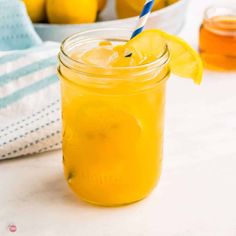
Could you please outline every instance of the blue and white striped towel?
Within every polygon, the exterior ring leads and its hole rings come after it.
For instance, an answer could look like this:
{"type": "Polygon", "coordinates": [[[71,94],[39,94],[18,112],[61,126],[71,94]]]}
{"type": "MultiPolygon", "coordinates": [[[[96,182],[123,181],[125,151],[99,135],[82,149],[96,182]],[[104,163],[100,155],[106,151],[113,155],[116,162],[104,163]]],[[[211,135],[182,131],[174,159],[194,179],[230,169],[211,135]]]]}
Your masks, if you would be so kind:
{"type": "Polygon", "coordinates": [[[33,29],[23,5],[19,4],[19,0],[0,0],[1,8],[0,14],[0,33],[2,27],[6,27],[6,23],[9,29],[4,31],[5,35],[1,40],[2,33],[0,36],[0,160],[35,153],[61,148],[61,132],[60,109],[60,99],[58,79],[56,75],[57,54],[59,49],[59,44],[50,42],[42,43],[33,29]],[[12,25],[16,22],[12,21],[11,14],[17,14],[18,23],[23,21],[23,27],[24,33],[18,38],[19,30],[16,31],[12,25]],[[3,12],[4,3],[10,18],[8,22],[3,12]],[[15,43],[17,38],[20,44],[15,43]],[[4,19],[4,23],[1,19],[2,16],[4,19]],[[17,44],[19,48],[17,51],[17,44]]]}

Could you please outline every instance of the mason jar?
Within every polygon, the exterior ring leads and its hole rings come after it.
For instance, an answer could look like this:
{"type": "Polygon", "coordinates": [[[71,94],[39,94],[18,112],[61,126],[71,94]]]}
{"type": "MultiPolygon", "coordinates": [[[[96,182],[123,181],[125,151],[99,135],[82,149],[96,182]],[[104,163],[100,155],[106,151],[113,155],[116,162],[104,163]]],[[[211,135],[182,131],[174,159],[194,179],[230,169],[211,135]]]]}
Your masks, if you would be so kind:
{"type": "Polygon", "coordinates": [[[78,55],[98,46],[101,41],[110,42],[114,45],[126,43],[132,33],[124,29],[99,29],[76,34],[68,38],[62,43],[59,55],[59,62],[58,72],[60,77],[61,87],[63,131],[63,161],[65,178],[69,186],[79,197],[88,202],[95,204],[107,206],[114,206],[127,204],[138,201],[146,197],[153,189],[159,181],[161,171],[163,151],[164,110],[165,104],[165,86],[170,73],[168,65],[169,59],[168,46],[163,47],[163,52],[161,56],[151,63],[143,65],[126,67],[122,66],[118,67],[102,66],[87,64],[80,60],[78,55]]]}

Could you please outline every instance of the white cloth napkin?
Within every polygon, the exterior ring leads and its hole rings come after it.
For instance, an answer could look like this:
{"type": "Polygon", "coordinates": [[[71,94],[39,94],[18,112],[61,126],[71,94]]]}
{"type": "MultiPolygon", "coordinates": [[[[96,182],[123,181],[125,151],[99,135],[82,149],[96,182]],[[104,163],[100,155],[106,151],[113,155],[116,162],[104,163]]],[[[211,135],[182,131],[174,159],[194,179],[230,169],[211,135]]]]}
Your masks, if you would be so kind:
{"type": "Polygon", "coordinates": [[[29,154],[38,153],[50,150],[61,148],[60,98],[58,78],[56,74],[57,54],[59,50],[59,44],[47,42],[43,43],[34,30],[26,11],[22,1],[18,0],[0,0],[0,98],[0,160],[29,154]]]}
{"type": "Polygon", "coordinates": [[[10,52],[0,52],[0,159],[3,159],[35,153],[56,149],[61,147],[61,134],[59,90],[59,86],[58,79],[55,73],[56,69],[56,58],[55,56],[58,52],[58,44],[52,43],[46,43],[32,49],[10,52]]]}

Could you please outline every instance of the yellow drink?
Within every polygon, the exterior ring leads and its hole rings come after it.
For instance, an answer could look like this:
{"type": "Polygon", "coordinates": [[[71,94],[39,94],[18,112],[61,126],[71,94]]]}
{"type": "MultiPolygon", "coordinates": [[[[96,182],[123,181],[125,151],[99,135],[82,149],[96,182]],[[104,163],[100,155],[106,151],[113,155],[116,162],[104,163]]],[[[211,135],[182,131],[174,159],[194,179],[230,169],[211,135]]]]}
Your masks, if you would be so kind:
{"type": "Polygon", "coordinates": [[[163,129],[165,97],[165,84],[170,72],[167,64],[169,57],[168,51],[165,47],[161,57],[152,63],[137,65],[137,61],[132,61],[132,59],[124,56],[124,60],[113,60],[114,47],[108,43],[103,46],[99,45],[101,41],[108,41],[115,45],[123,44],[130,34],[130,32],[113,30],[98,30],[75,35],[65,41],[62,46],[62,50],[59,56],[60,60],[59,72],[61,81],[63,130],[63,158],[65,177],[69,185],[78,196],[87,201],[96,204],[108,206],[113,206],[127,204],[140,200],[149,194],[158,182],[161,171],[163,143],[163,129]]]}

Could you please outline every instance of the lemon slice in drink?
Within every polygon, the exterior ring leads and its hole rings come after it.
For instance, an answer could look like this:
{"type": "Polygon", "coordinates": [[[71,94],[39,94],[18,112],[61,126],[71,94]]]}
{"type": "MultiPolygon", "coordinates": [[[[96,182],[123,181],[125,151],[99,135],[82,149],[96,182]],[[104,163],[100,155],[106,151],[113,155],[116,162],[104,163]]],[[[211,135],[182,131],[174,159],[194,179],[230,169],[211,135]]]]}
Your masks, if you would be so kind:
{"type": "Polygon", "coordinates": [[[135,117],[130,114],[123,111],[117,110],[104,106],[97,107],[89,106],[82,111],[77,118],[77,127],[75,127],[79,136],[86,142],[95,144],[108,143],[110,145],[117,144],[121,146],[122,143],[129,143],[132,141],[136,141],[139,136],[141,131],[141,127],[138,121],[135,117]],[[127,130],[129,130],[129,134],[127,137],[127,130]]]}
{"type": "Polygon", "coordinates": [[[167,43],[170,54],[170,60],[169,65],[171,69],[172,73],[178,76],[186,78],[191,78],[195,83],[200,84],[202,79],[203,70],[203,66],[200,57],[196,51],[183,40],[176,36],[171,35],[162,31],[154,29],[155,30],[148,30],[144,31],[132,39],[128,41],[124,47],[127,52],[131,52],[134,57],[144,58],[149,59],[145,62],[150,62],[161,56],[163,52],[164,45],[167,43]]]}

